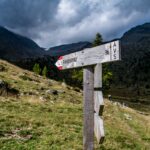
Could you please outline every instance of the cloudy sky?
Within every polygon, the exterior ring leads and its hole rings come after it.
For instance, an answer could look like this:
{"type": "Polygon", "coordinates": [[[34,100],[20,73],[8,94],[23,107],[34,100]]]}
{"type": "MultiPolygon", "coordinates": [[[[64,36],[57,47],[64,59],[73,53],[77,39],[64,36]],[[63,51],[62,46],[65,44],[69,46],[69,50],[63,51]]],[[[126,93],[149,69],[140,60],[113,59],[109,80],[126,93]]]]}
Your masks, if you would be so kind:
{"type": "Polygon", "coordinates": [[[126,31],[132,27],[146,22],[150,22],[150,0],[0,0],[0,25],[12,30],[22,35],[29,37],[38,43],[41,47],[50,47],[58,45],[81,41],[92,41],[94,38],[96,33],[99,32],[102,34],[104,41],[109,40],[120,37],[126,31]]]}

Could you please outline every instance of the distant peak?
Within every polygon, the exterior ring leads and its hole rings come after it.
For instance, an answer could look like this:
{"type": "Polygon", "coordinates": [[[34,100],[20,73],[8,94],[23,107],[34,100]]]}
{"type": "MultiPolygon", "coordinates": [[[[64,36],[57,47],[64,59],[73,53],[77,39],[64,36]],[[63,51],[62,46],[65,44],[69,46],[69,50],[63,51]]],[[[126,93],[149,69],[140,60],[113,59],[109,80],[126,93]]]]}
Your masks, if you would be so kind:
{"type": "Polygon", "coordinates": [[[146,38],[146,39],[150,38],[150,23],[144,23],[144,24],[136,26],[132,28],[126,32],[124,34],[122,38],[121,37],[122,41],[130,43],[138,43],[142,41],[142,40],[146,38]]]}
{"type": "Polygon", "coordinates": [[[148,23],[144,23],[143,26],[148,26],[146,25],[150,26],[150,22],[146,22],[148,23]]]}
{"type": "Polygon", "coordinates": [[[8,30],[6,28],[0,25],[0,29],[3,29],[8,30]]]}

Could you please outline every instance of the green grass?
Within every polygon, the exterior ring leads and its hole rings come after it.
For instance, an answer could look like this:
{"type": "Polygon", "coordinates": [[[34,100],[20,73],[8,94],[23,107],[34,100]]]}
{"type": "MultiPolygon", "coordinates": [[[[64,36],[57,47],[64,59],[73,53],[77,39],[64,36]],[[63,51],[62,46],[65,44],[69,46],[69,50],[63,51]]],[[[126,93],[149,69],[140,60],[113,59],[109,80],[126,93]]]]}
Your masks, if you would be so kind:
{"type": "MultiPolygon", "coordinates": [[[[52,150],[58,150],[62,149],[71,150],[78,150],[82,149],[82,119],[83,115],[82,108],[82,104],[76,104],[69,102],[62,102],[58,101],[53,104],[49,102],[43,103],[29,103],[24,100],[10,99],[6,99],[1,101],[0,102],[0,148],[2,150],[52,150]]],[[[111,102],[106,101],[106,106],[104,114],[104,119],[106,139],[102,145],[98,145],[95,139],[95,149],[112,150],[148,150],[150,141],[150,131],[149,126],[146,119],[142,118],[142,116],[138,114],[133,110],[129,109],[123,109],[118,106],[112,106],[111,102]],[[124,113],[128,113],[132,116],[132,120],[128,120],[124,118],[124,113]]]]}
{"type": "MultiPolygon", "coordinates": [[[[6,66],[6,70],[4,72],[0,72],[0,79],[1,79],[9,83],[11,87],[18,89],[20,92],[24,92],[28,93],[32,91],[34,93],[39,92],[35,95],[21,95],[18,97],[0,97],[0,150],[83,150],[83,132],[82,134],[83,126],[83,116],[82,93],[74,91],[71,87],[63,87],[61,83],[46,79],[36,75],[32,73],[10,65],[7,62],[6,66]],[[41,96],[45,96],[46,90],[50,89],[63,90],[66,92],[57,95],[49,94],[47,99],[43,101],[39,100],[41,96]],[[27,77],[34,81],[27,80],[23,78],[18,77],[25,73],[27,77]],[[44,87],[41,91],[40,89],[44,87]]],[[[105,105],[103,117],[104,121],[105,133],[105,139],[102,145],[98,145],[95,138],[95,150],[149,150],[150,144],[150,106],[146,106],[141,104],[132,103],[132,109],[128,107],[123,108],[119,105],[116,105],[112,102],[105,100],[105,105]],[[131,119],[126,118],[127,114],[131,119]],[[140,110],[143,113],[139,113],[140,110]]]]}
{"type": "Polygon", "coordinates": [[[10,102],[1,102],[0,105],[1,110],[0,111],[0,149],[6,150],[11,149],[39,149],[43,150],[50,149],[82,149],[82,111],[79,105],[75,104],[60,104],[59,102],[53,105],[49,103],[43,104],[42,105],[36,104],[27,103],[22,101],[16,101],[10,102]],[[31,139],[26,137],[30,135],[31,139]],[[17,130],[17,132],[13,131],[17,130]]]}

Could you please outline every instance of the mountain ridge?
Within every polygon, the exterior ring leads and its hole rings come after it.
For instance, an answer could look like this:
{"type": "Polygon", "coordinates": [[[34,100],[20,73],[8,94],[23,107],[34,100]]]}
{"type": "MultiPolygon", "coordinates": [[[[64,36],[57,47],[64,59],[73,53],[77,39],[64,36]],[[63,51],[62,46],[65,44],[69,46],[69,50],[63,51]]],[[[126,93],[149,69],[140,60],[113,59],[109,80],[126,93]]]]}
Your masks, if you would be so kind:
{"type": "MultiPolygon", "coordinates": [[[[1,26],[0,27],[0,58],[6,59],[8,60],[12,59],[16,60],[19,59],[40,57],[45,55],[52,56],[59,56],[64,55],[77,51],[79,51],[85,48],[89,48],[92,47],[92,43],[85,41],[83,41],[75,43],[61,45],[52,47],[45,51],[44,48],[39,47],[34,41],[28,38],[18,34],[12,32],[5,28],[1,26]]],[[[122,43],[123,47],[125,45],[129,45],[135,43],[137,44],[142,41],[143,42],[145,42],[147,39],[150,43],[150,38],[149,36],[150,32],[149,25],[150,27],[150,23],[145,23],[145,24],[134,27],[129,30],[123,34],[123,35],[120,39],[122,43]]],[[[106,43],[108,42],[103,42],[106,43]]]]}
{"type": "MultiPolygon", "coordinates": [[[[144,89],[142,92],[141,88],[146,88],[146,92],[147,91],[149,90],[150,84],[150,58],[149,60],[150,54],[150,23],[145,23],[145,24],[137,26],[133,28],[132,28],[126,32],[124,34],[121,38],[121,55],[122,61],[121,61],[114,63],[109,63],[109,68],[111,72],[112,70],[113,75],[113,79],[112,80],[114,85],[120,86],[121,85],[125,86],[125,88],[132,87],[137,93],[138,94],[140,93],[144,94],[144,89]]],[[[64,73],[58,71],[55,65],[56,59],[57,61],[58,56],[64,55],[73,52],[78,51],[84,48],[91,47],[92,45],[91,43],[87,42],[80,42],[78,43],[69,44],[65,45],[62,45],[50,48],[51,49],[46,52],[44,50],[44,56],[43,54],[43,50],[41,51],[42,53],[37,53],[39,54],[32,53],[33,58],[25,58],[20,56],[21,53],[15,55],[16,64],[26,69],[32,70],[33,67],[35,63],[39,63],[42,68],[45,64],[49,69],[49,75],[54,75],[49,77],[53,78],[57,79],[63,77],[59,74],[63,74],[64,73]],[[19,62],[16,58],[20,58],[19,62]],[[54,51],[51,54],[50,51],[54,51]]],[[[9,48],[8,51],[8,57],[6,57],[6,60],[9,60],[13,54],[14,53],[9,54],[9,48]]],[[[1,53],[1,48],[0,50],[0,57],[3,58],[5,57],[1,57],[6,53],[1,53]]],[[[0,44],[0,48],[6,45],[0,44]]],[[[0,36],[0,40],[3,37],[1,36],[0,36]]],[[[28,53],[28,56],[30,56],[30,53],[28,53]]],[[[16,50],[20,50],[19,48],[16,50]]],[[[10,42],[11,44],[11,39],[10,42]]],[[[14,46],[16,45],[11,45],[14,46]]],[[[145,93],[148,94],[147,92],[145,93]]],[[[1,44],[1,40],[0,41],[1,44]]]]}
{"type": "Polygon", "coordinates": [[[132,28],[126,32],[125,32],[121,38],[123,42],[127,42],[131,41],[135,43],[137,43],[143,38],[149,38],[150,36],[149,37],[150,33],[150,23],[144,23],[144,24],[136,26],[132,28]]]}
{"type": "Polygon", "coordinates": [[[80,42],[68,44],[61,45],[49,48],[47,52],[47,55],[54,56],[60,56],[64,55],[78,51],[79,51],[85,48],[89,48],[92,47],[92,43],[85,41],[80,41],[80,42]]]}
{"type": "Polygon", "coordinates": [[[18,34],[12,32],[5,28],[1,26],[0,27],[0,58],[12,61],[20,60],[26,58],[35,57],[43,55],[45,53],[43,48],[39,47],[34,41],[28,38],[18,34]]]}

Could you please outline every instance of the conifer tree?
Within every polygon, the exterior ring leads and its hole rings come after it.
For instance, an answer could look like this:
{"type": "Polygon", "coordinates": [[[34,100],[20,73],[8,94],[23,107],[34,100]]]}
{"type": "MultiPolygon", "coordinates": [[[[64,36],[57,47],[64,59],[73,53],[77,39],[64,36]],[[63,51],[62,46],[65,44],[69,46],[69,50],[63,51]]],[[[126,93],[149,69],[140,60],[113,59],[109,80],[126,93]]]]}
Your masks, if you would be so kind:
{"type": "Polygon", "coordinates": [[[35,63],[34,68],[33,66],[33,70],[36,74],[40,74],[41,73],[41,69],[39,65],[40,64],[35,63]]]}
{"type": "Polygon", "coordinates": [[[93,47],[100,45],[101,45],[103,40],[101,35],[102,34],[98,33],[97,32],[96,37],[93,43],[93,47]]]}
{"type": "MultiPolygon", "coordinates": [[[[113,75],[111,71],[109,69],[109,64],[103,64],[103,86],[105,89],[109,89],[112,81],[113,75]]],[[[97,32],[95,40],[93,42],[93,47],[97,46],[102,44],[103,40],[101,35],[102,34],[98,33],[97,32]]]]}
{"type": "Polygon", "coordinates": [[[45,65],[42,71],[42,74],[45,78],[47,75],[47,73],[48,71],[46,66],[45,65]]]}

